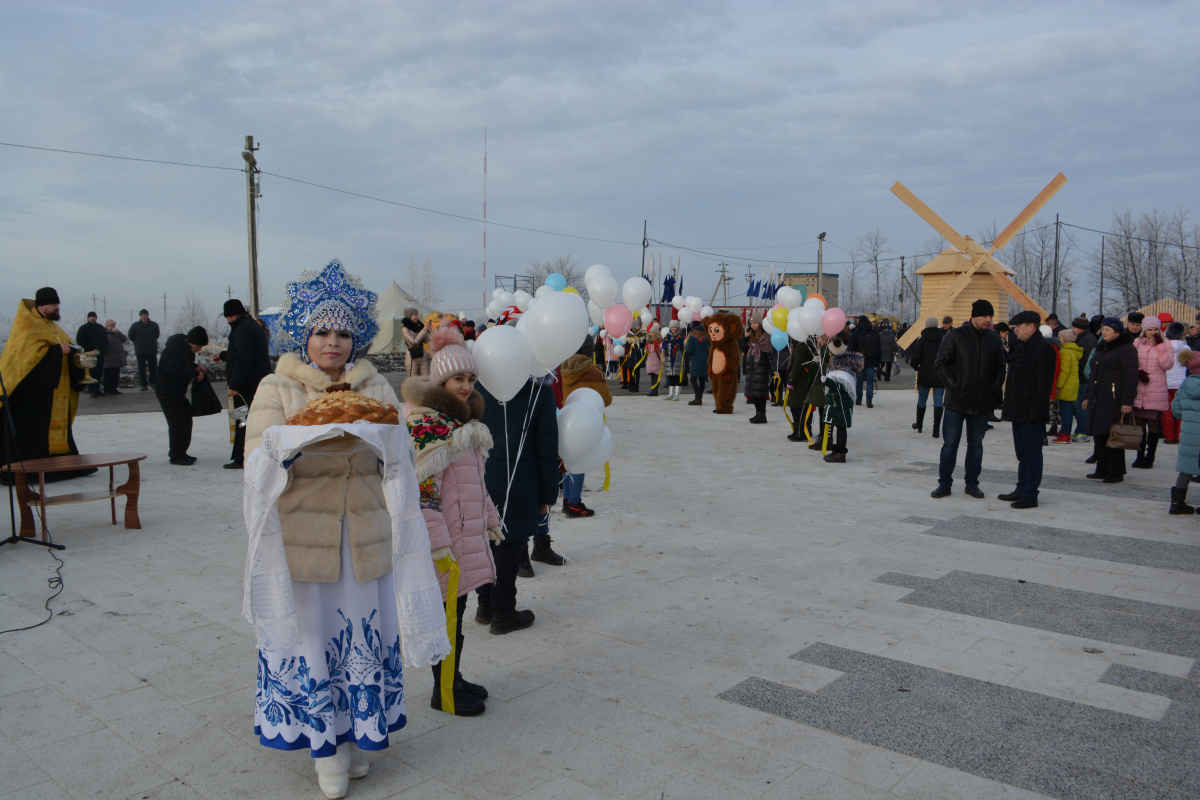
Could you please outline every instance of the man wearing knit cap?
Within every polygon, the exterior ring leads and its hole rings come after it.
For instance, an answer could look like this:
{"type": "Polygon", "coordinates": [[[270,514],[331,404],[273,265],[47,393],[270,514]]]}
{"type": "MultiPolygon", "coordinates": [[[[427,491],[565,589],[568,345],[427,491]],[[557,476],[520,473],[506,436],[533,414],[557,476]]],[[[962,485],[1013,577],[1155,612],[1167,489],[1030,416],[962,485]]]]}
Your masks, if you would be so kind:
{"type": "Polygon", "coordinates": [[[966,493],[977,500],[985,497],[978,484],[982,467],[983,441],[991,411],[999,404],[1004,377],[1004,350],[998,334],[990,328],[994,312],[992,304],[983,298],[973,302],[970,320],[946,334],[935,360],[936,373],[946,387],[938,486],[930,495],[936,499],[950,495],[957,454],[964,426],[967,431],[967,450],[965,462],[966,493]]]}
{"type": "Polygon", "coordinates": [[[1129,313],[1127,318],[1126,329],[1135,339],[1141,335],[1145,316],[1143,313],[1135,311],[1129,313]]]}
{"type": "Polygon", "coordinates": [[[999,495],[999,499],[1009,502],[1016,510],[1038,507],[1038,492],[1042,476],[1044,428],[1050,417],[1050,397],[1054,387],[1056,356],[1055,349],[1042,335],[1039,329],[1040,316],[1035,312],[1026,310],[1015,315],[1009,322],[1013,332],[1007,363],[1002,419],[1011,423],[1015,454],[1018,461],[1018,481],[1014,492],[999,495]]]}
{"type": "MultiPolygon", "coordinates": [[[[79,454],[73,439],[72,425],[78,405],[78,392],[73,383],[81,379],[84,373],[73,365],[71,338],[58,324],[60,301],[55,288],[45,287],[37,290],[34,299],[20,299],[8,339],[0,358],[0,377],[9,397],[4,414],[11,412],[13,430],[0,423],[0,463],[79,454]]],[[[96,472],[95,468],[80,471],[44,473],[45,481],[62,480],[96,472]]],[[[28,475],[28,479],[37,482],[37,475],[28,475]]]]}
{"type": "Polygon", "coordinates": [[[131,324],[128,333],[128,339],[133,342],[139,377],[142,391],[147,391],[150,384],[156,383],[157,354],[157,343],[160,336],[160,330],[158,324],[150,319],[149,310],[144,308],[139,311],[139,320],[131,324]]]}
{"type": "MultiPolygon", "coordinates": [[[[272,372],[266,332],[247,312],[240,299],[230,299],[224,304],[223,313],[230,326],[228,349],[219,354],[217,360],[226,363],[227,395],[231,397],[235,408],[251,405],[260,382],[272,372]]],[[[245,442],[245,427],[239,424],[235,430],[231,461],[224,465],[224,469],[243,469],[245,442]]]]}

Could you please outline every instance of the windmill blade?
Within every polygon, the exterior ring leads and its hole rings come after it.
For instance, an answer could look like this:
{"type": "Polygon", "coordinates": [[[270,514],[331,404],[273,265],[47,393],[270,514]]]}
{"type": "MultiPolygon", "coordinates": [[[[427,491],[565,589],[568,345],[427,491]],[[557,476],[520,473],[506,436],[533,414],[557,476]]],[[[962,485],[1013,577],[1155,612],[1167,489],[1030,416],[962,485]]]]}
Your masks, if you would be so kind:
{"type": "Polygon", "coordinates": [[[1015,299],[1026,309],[1038,312],[1044,319],[1049,313],[1038,303],[1009,278],[1003,267],[990,258],[984,266],[992,275],[994,280],[1004,289],[1009,296],[1015,299]]]}
{"type": "Polygon", "coordinates": [[[949,242],[961,251],[968,252],[968,246],[964,238],[898,181],[891,188],[891,192],[899,198],[949,242]]]}
{"type": "Polygon", "coordinates": [[[1068,180],[1064,174],[1059,172],[1049,183],[1028,205],[995,239],[989,253],[994,252],[1005,246],[1009,240],[1027,224],[1058,191],[1068,180]]]}

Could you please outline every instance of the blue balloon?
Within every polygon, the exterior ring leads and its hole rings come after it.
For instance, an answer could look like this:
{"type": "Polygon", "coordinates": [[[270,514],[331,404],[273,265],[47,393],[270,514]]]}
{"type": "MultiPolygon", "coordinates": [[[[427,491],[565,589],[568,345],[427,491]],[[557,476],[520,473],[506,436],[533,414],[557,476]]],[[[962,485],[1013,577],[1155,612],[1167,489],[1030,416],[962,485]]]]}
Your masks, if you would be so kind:
{"type": "Polygon", "coordinates": [[[548,275],[544,283],[556,291],[561,291],[565,289],[567,285],[565,277],[559,273],[555,272],[548,275]]]}
{"type": "Polygon", "coordinates": [[[776,329],[771,335],[771,342],[777,351],[786,348],[788,341],[788,334],[784,331],[776,329]]]}
{"type": "Polygon", "coordinates": [[[591,325],[589,330],[591,336],[596,336],[599,331],[599,327],[595,325],[591,325]]]}

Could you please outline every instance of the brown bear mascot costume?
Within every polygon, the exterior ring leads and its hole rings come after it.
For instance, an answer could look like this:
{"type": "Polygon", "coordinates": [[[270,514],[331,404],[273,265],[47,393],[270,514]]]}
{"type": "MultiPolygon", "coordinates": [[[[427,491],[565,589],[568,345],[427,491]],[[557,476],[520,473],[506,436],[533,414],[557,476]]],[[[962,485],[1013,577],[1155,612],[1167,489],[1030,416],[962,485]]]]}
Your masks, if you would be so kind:
{"type": "Polygon", "coordinates": [[[715,406],[714,413],[725,414],[733,414],[733,402],[737,392],[740,354],[739,349],[739,340],[743,335],[743,325],[739,316],[723,312],[717,312],[705,322],[710,339],[708,354],[708,373],[712,388],[715,406]]]}

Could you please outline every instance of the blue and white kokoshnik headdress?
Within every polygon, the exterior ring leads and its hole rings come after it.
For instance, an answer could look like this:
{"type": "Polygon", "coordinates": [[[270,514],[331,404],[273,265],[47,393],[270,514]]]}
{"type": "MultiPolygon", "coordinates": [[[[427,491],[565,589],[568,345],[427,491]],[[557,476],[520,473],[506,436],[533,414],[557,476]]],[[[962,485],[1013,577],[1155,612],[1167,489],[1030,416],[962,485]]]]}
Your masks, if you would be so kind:
{"type": "Polygon", "coordinates": [[[307,361],[307,342],[313,330],[322,325],[339,330],[346,330],[352,335],[354,356],[361,355],[378,334],[376,294],[367,290],[358,276],[347,274],[336,258],[320,271],[309,270],[303,271],[297,280],[285,286],[286,297],[277,322],[280,350],[298,350],[307,361]]]}

